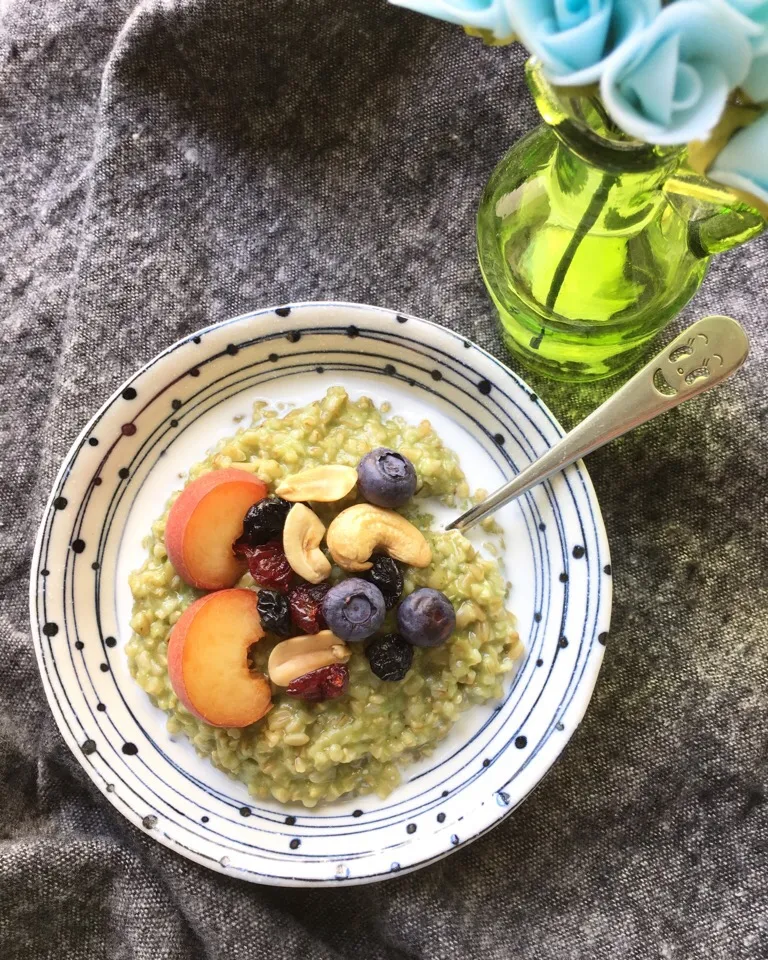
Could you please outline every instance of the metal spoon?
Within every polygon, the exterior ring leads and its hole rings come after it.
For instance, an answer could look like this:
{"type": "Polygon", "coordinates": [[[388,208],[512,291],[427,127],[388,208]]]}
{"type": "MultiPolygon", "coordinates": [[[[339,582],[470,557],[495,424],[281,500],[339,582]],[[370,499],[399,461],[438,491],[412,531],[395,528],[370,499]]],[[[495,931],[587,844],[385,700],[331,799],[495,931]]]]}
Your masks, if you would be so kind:
{"type": "Polygon", "coordinates": [[[446,529],[465,531],[530,489],[594,450],[687,400],[718,385],[742,365],[748,354],[749,344],[745,331],[737,321],[726,316],[710,316],[699,320],[682,333],[621,388],[542,456],[510,481],[448,525],[446,529]]]}

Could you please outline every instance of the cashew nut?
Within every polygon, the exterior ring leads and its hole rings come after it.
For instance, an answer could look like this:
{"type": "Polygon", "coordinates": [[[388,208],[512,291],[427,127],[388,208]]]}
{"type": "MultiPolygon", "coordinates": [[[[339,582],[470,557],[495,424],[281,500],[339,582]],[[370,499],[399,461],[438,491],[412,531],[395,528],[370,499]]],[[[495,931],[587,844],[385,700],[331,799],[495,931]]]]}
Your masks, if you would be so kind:
{"type": "Polygon", "coordinates": [[[342,465],[327,465],[307,469],[283,479],[275,489],[277,496],[292,502],[302,501],[333,502],[341,499],[351,492],[357,482],[357,472],[355,468],[342,465]]]}
{"type": "Polygon", "coordinates": [[[350,648],[329,630],[324,630],[314,634],[295,637],[280,642],[271,651],[268,662],[268,674],[271,681],[278,686],[287,687],[296,679],[308,673],[326,666],[347,662],[352,654],[350,648]]]}
{"type": "Polygon", "coordinates": [[[331,564],[320,549],[320,544],[325,533],[325,527],[317,515],[309,508],[302,503],[295,503],[291,508],[286,519],[283,532],[283,548],[288,561],[295,572],[309,582],[316,584],[326,579],[331,571],[331,564]]]}
{"type": "Polygon", "coordinates": [[[415,567],[427,567],[432,560],[431,548],[423,535],[417,528],[398,513],[366,503],[352,506],[339,513],[329,526],[326,537],[327,544],[334,560],[343,569],[351,571],[363,571],[371,568],[372,563],[367,560],[376,551],[383,551],[393,558],[415,567]]]}

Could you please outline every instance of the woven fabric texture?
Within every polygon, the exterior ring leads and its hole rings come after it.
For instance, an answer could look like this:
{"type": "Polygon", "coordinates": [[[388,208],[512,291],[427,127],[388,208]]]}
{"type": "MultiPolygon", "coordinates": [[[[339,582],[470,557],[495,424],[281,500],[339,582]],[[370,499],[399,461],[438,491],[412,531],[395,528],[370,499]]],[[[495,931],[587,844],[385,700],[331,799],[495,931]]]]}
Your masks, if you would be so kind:
{"type": "MultiPolygon", "coordinates": [[[[294,891],[253,886],[208,872],[139,834],[102,798],[62,742],[44,700],[29,633],[26,584],[34,536],[58,463],[95,408],[136,368],[184,333],[259,306],[306,299],[349,299],[392,307],[447,324],[505,357],[474,254],[474,216],[481,189],[504,150],[538,121],[523,80],[521,49],[490,49],[454,28],[369,0],[5,0],[0,6],[0,262],[2,472],[0,478],[0,956],[5,960],[180,960],[186,958],[505,960],[749,960],[768,956],[768,805],[765,801],[768,748],[768,538],[766,534],[768,247],[764,239],[720,257],[681,322],[709,313],[729,313],[745,323],[754,346],[748,365],[734,381],[593,455],[588,464],[602,505],[613,552],[615,608],[605,665],[586,719],[553,772],[519,811],[483,839],[422,872],[361,889],[294,891]]],[[[597,403],[607,387],[586,390],[533,380],[537,391],[569,425],[597,403]]]]}

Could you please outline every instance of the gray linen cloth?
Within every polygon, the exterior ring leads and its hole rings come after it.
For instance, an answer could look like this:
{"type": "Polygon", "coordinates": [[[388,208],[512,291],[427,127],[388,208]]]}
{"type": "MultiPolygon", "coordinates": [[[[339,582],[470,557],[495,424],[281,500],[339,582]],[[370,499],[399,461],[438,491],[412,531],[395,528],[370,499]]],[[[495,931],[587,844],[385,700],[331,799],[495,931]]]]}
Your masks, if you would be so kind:
{"type": "MultiPolygon", "coordinates": [[[[417,958],[706,960],[768,957],[768,805],[765,801],[768,748],[768,538],[766,531],[768,247],[763,239],[717,260],[702,291],[682,319],[728,311],[748,326],[753,355],[738,379],[592,456],[589,465],[601,501],[613,551],[616,601],[605,664],[588,716],[554,771],[521,809],[485,838],[422,872],[369,887],[308,891],[272,890],[221,877],[177,856],[128,825],[98,793],[60,739],[42,693],[28,632],[27,577],[34,534],[58,463],[92,412],[135,368],[184,333],[258,306],[302,299],[350,299],[386,305],[446,323],[504,357],[474,256],[474,216],[480,190],[502,153],[537,120],[522,77],[522,50],[492,50],[445,25],[369,0],[5,0],[0,5],[0,141],[2,516],[2,645],[0,649],[0,957],[4,960],[162,958],[417,958]]],[[[602,392],[533,382],[567,424],[595,404],[602,392]]]]}

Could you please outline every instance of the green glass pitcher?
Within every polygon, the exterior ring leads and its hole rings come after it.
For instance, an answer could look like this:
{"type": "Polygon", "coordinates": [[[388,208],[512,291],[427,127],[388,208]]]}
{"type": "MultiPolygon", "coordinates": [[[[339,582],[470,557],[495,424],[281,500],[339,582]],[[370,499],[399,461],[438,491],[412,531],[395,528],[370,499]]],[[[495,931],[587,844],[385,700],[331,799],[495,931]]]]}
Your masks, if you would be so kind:
{"type": "Polygon", "coordinates": [[[478,255],[484,279],[499,313],[505,344],[533,370],[561,381],[588,381],[610,376],[638,363],[647,344],[690,300],[704,279],[710,257],[754,237],[766,227],[763,215],[687,167],[685,149],[653,146],[630,139],[611,122],[598,97],[549,85],[534,60],[527,65],[528,82],[545,123],[514,146],[498,165],[485,190],[478,216],[478,255]]]}

